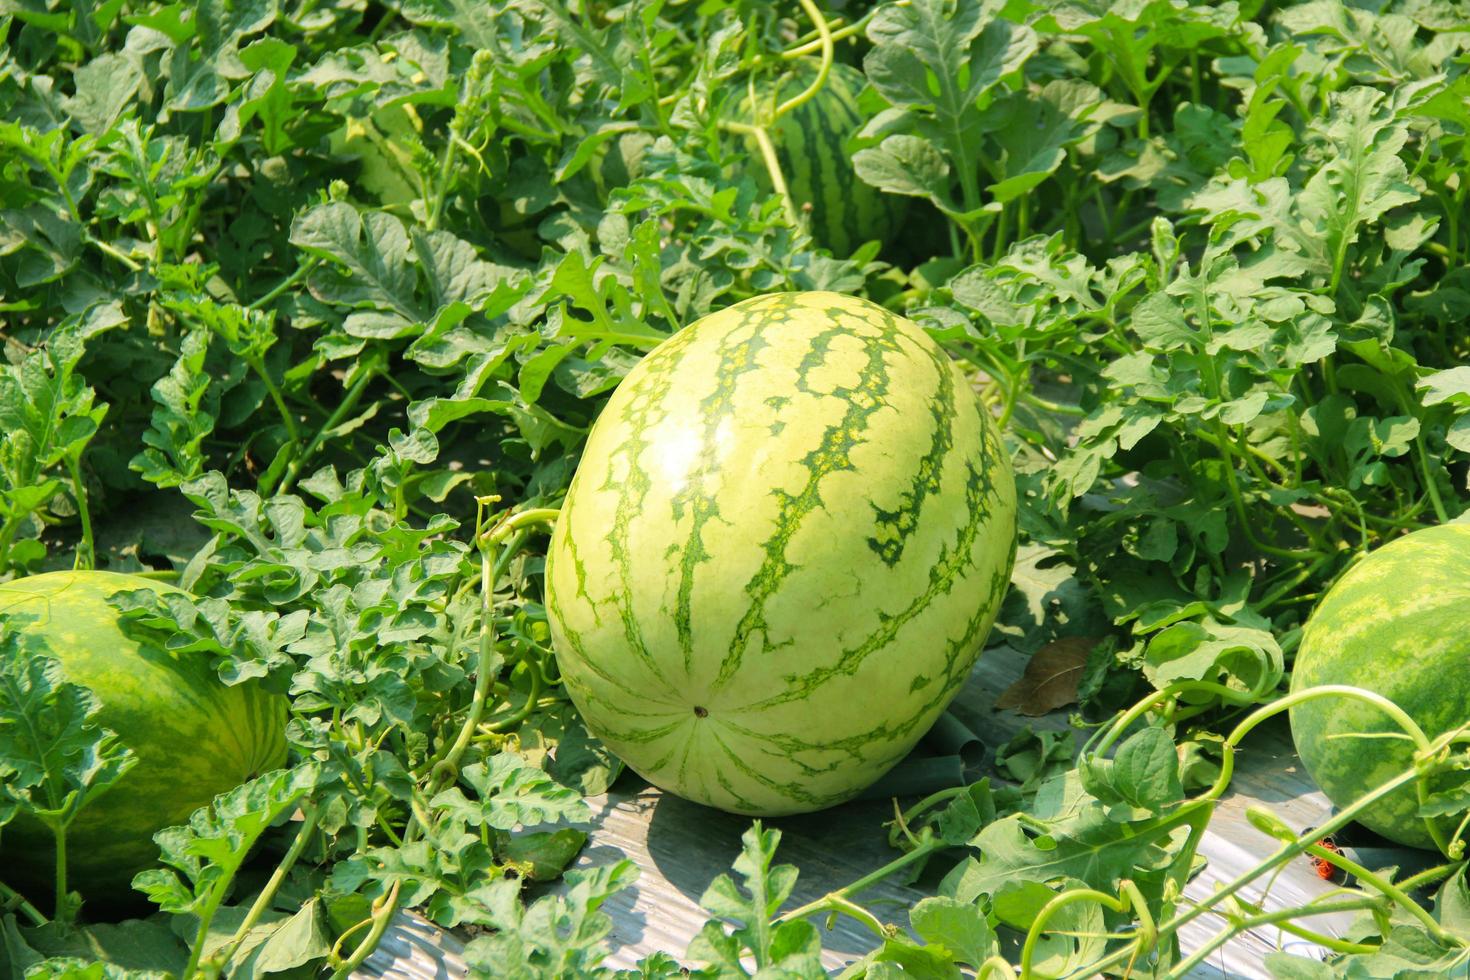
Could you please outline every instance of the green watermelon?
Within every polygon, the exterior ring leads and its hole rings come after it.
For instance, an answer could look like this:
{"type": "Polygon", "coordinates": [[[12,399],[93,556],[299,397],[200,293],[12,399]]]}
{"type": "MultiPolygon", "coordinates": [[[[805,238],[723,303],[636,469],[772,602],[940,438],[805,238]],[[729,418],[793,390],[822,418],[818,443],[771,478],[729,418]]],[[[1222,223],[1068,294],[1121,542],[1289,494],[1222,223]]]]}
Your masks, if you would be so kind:
{"type": "MultiPolygon", "coordinates": [[[[159,859],[152,835],[164,827],[186,822],[191,813],[220,793],[285,762],[287,701],[250,683],[229,687],[219,680],[206,656],[166,652],[125,636],[107,596],[133,589],[177,590],[144,577],[100,571],[62,571],[25,578],[0,585],[0,614],[25,633],[42,638],[49,654],[59,660],[67,680],[91,689],[101,703],[98,722],[115,732],[139,759],[110,789],[85,805],[68,832],[68,884],[96,906],[128,904],[132,877],[159,859]]],[[[0,829],[0,877],[26,894],[50,893],[54,874],[54,845],[50,830],[32,819],[20,819],[0,829]]]]}
{"type": "MultiPolygon", "coordinates": [[[[1291,690],[1324,684],[1347,684],[1379,693],[1401,707],[1431,738],[1470,721],[1470,525],[1448,525],[1416,531],[1369,554],[1330,588],[1307,622],[1294,665],[1291,690]]],[[[1342,808],[1411,766],[1412,747],[1402,738],[1361,738],[1366,733],[1402,731],[1379,710],[1363,702],[1341,698],[1317,698],[1290,708],[1290,723],[1295,745],[1309,773],[1332,802],[1342,808]]],[[[1389,839],[1409,846],[1432,847],[1432,839],[1417,811],[1417,791],[1410,785],[1369,808],[1359,822],[1389,839]]],[[[1458,821],[1446,819],[1447,834],[1458,821]]]]}
{"type": "MultiPolygon", "coordinates": [[[[770,134],[794,204],[806,214],[813,239],[839,257],[846,257],[868,240],[891,241],[901,224],[909,199],[884,193],[858,179],[845,143],[868,121],[857,99],[866,81],[863,73],[849,65],[834,63],[823,87],[814,97],[778,119],[770,134]]],[[[779,85],[781,102],[803,91],[816,76],[818,64],[804,59],[779,85]]],[[[750,167],[761,185],[769,187],[769,179],[756,145],[749,141],[750,167]]]]}
{"type": "Polygon", "coordinates": [[[1011,466],[994,424],[957,368],[918,326],[866,301],[829,292],[759,296],[705,317],[666,341],[628,373],[593,427],[549,546],[546,582],[553,641],[567,689],[591,730],[647,780],[685,798],[740,814],[775,815],[816,810],[850,799],[900,760],[949,704],[981,649],[1008,583],[1015,552],[1015,489],[1011,466]]]}

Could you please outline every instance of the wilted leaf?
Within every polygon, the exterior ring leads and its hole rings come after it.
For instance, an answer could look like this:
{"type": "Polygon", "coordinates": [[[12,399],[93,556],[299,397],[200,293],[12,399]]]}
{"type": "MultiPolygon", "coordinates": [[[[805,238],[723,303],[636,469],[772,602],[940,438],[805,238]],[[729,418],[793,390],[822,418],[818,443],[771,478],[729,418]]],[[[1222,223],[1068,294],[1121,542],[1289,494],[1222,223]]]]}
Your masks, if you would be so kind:
{"type": "Polygon", "coordinates": [[[1040,648],[1029,660],[1022,677],[1005,690],[996,702],[996,709],[1012,709],[1023,715],[1035,717],[1077,702],[1079,686],[1087,664],[1089,652],[1097,641],[1094,637],[1062,637],[1040,648]]]}

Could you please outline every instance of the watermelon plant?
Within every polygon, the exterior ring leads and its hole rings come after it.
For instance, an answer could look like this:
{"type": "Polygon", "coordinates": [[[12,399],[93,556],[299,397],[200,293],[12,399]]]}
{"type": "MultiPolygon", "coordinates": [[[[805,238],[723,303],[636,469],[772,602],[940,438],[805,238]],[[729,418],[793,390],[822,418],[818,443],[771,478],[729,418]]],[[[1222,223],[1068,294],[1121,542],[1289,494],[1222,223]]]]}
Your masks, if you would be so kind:
{"type": "Polygon", "coordinates": [[[126,634],[121,612],[107,598],[127,590],[178,591],[172,586],[142,577],[103,571],[57,571],[0,584],[0,610],[14,655],[25,660],[7,682],[26,686],[26,698],[40,700],[53,691],[59,701],[31,716],[39,726],[10,725],[7,735],[62,767],[45,771],[34,785],[15,788],[26,805],[5,829],[6,881],[32,895],[51,895],[62,904],[71,889],[100,907],[137,904],[129,888],[133,876],[155,864],[154,833],[186,820],[220,793],[285,764],[287,700],[250,682],[228,687],[219,679],[208,656],[198,652],[173,652],[126,634]],[[75,723],[84,710],[88,726],[108,731],[103,758],[90,758],[65,736],[78,734],[53,728],[62,718],[75,723]]]}
{"type": "Polygon", "coordinates": [[[1015,550],[1014,489],[1008,460],[992,422],[949,358],[916,325],[864,300],[809,291],[749,299],[691,324],[647,357],[626,377],[593,428],[558,519],[547,563],[547,608],[565,685],[591,731],[649,781],[686,797],[741,814],[788,814],[818,809],[848,800],[904,758],[952,699],[982,647],[1006,587],[1015,550]]]}
{"type": "Polygon", "coordinates": [[[153,650],[226,699],[113,719],[108,678],[153,699],[175,690],[170,672],[72,676],[76,647],[6,612],[0,634],[0,977],[352,975],[406,911],[461,934],[475,975],[609,978],[636,966],[609,917],[640,868],[583,846],[595,822],[654,783],[725,808],[766,815],[820,805],[833,850],[870,833],[893,859],[822,896],[776,857],[785,817],[749,829],[732,869],[700,895],[711,918],[695,936],[647,930],[637,976],[819,975],[835,961],[822,925],[836,915],[871,936],[848,976],[1185,976],[1227,946],[1248,957],[1266,935],[1313,944],[1317,961],[1261,954],[1243,972],[1289,977],[1462,976],[1470,962],[1465,712],[1454,700],[1453,609],[1426,626],[1398,596],[1451,594],[1462,560],[1429,540],[1455,540],[1470,508],[1470,20],[1453,0],[1196,4],[1029,0],[494,2],[27,0],[0,5],[0,589],[126,573],[147,583],[88,600],[86,622],[115,624],[98,663],[153,650]],[[1336,810],[1308,830],[1254,806],[1264,857],[1213,892],[1195,877],[1240,753],[1287,715],[1336,810]],[[247,690],[285,710],[254,743],[273,748],[209,787],[153,782],[165,805],[130,802],[160,744],[187,740],[187,760],[234,753],[240,707],[247,690]],[[965,712],[997,695],[996,729],[1051,713],[980,759],[952,749],[965,712]],[[985,692],[969,665],[984,644],[1029,660],[1011,691],[985,692]],[[1271,885],[1283,867],[1337,880],[1291,905],[1271,885]],[[1381,858],[1352,842],[1364,823],[1419,846],[1381,858]],[[904,909],[865,890],[882,880],[909,882],[927,896],[904,909]],[[853,794],[880,796],[888,827],[859,827],[853,794]]]}

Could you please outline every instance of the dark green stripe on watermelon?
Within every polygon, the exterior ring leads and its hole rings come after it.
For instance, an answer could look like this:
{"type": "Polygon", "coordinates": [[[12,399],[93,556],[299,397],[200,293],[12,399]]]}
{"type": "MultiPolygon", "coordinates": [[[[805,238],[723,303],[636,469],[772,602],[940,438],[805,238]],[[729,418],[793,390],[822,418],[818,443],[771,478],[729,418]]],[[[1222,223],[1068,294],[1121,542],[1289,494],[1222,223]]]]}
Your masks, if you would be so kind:
{"type": "MultiPolygon", "coordinates": [[[[751,600],[747,611],[740,622],[713,687],[716,692],[734,675],[751,640],[764,629],[766,602],[779,590],[785,577],[794,568],[786,558],[787,549],[806,515],[822,506],[821,483],[830,474],[854,469],[851,452],[861,440],[868,418],[886,405],[883,399],[887,386],[886,354],[900,350],[892,336],[877,331],[863,337],[867,362],[855,384],[833,392],[847,399],[847,409],[839,423],[825,429],[817,446],[801,459],[808,476],[804,486],[795,494],[773,489],[780,504],[775,533],[762,545],[766,558],[758,572],[744,587],[751,600]]],[[[806,380],[810,371],[819,365],[833,342],[860,332],[850,323],[842,323],[815,336],[811,351],[798,369],[798,390],[811,391],[806,380]]]]}
{"type": "MultiPolygon", "coordinates": [[[[713,456],[706,455],[691,472],[685,489],[672,498],[674,520],[682,520],[687,508],[691,518],[691,529],[680,560],[680,573],[674,618],[684,658],[685,673],[692,671],[693,645],[691,604],[696,567],[711,557],[704,544],[702,532],[708,522],[718,517],[719,468],[713,456]]],[[[768,346],[763,334],[752,321],[747,331],[737,339],[733,333],[721,344],[715,389],[700,402],[700,413],[703,420],[701,445],[713,445],[718,430],[727,420],[734,407],[735,397],[745,373],[757,369],[757,356],[768,346]]]]}

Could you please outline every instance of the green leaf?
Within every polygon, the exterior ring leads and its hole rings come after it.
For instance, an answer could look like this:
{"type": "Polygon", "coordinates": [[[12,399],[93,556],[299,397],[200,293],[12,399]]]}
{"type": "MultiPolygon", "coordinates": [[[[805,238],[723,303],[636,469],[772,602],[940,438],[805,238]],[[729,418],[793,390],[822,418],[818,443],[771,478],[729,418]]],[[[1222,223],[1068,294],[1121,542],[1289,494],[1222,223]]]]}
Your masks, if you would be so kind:
{"type": "Polygon", "coordinates": [[[202,443],[214,432],[222,393],[240,382],[244,374],[245,365],[237,360],[219,378],[205,369],[209,338],[204,330],[192,330],[184,336],[179,357],[169,374],[154,383],[151,391],[154,403],[149,429],[141,436],[146,447],[128,464],[146,480],[160,487],[178,486],[201,475],[206,467],[202,443]]]}
{"type": "Polygon", "coordinates": [[[109,131],[129,106],[143,80],[143,73],[134,59],[115,53],[105,53],[87,61],[78,68],[73,76],[75,94],[65,100],[64,104],[77,124],[88,133],[99,136],[109,131]]]}
{"type": "Polygon", "coordinates": [[[1244,689],[1265,692],[1273,690],[1284,672],[1284,656],[1278,643],[1269,632],[1250,626],[1228,625],[1208,618],[1201,622],[1180,622],[1159,632],[1149,642],[1145,655],[1144,674],[1159,690],[1180,680],[1228,681],[1244,689]]]}
{"type": "Polygon", "coordinates": [[[255,74],[246,85],[245,97],[239,102],[231,102],[218,131],[222,140],[231,141],[239,138],[244,127],[258,118],[262,127],[261,143],[267,153],[276,154],[289,150],[294,144],[286,126],[295,116],[292,91],[287,83],[289,69],[297,54],[297,48],[281,39],[266,37],[251,43],[239,52],[240,63],[255,74]]]}
{"type": "Polygon", "coordinates": [[[411,324],[428,316],[416,297],[416,279],[409,257],[409,238],[400,220],[375,211],[362,216],[348,203],[330,203],[315,207],[298,216],[292,224],[291,243],[342,271],[324,271],[313,279],[313,291],[322,301],[354,307],[374,307],[411,324]]]}
{"type": "Polygon", "coordinates": [[[472,895],[485,913],[484,923],[497,931],[472,940],[463,952],[466,962],[478,975],[527,977],[536,980],[555,980],[569,976],[601,976],[598,966],[608,953],[601,942],[611,930],[612,920],[601,908],[608,899],[637,880],[638,867],[625,859],[614,864],[567,872],[565,893],[543,896],[526,908],[517,900],[518,882],[502,879],[476,890],[472,895]]]}
{"type": "Polygon", "coordinates": [[[1305,225],[1296,239],[1304,254],[1310,257],[1316,270],[1336,284],[1344,267],[1348,250],[1358,239],[1362,227],[1379,221],[1390,209],[1416,201],[1420,196],[1408,182],[1408,171],[1398,155],[1408,138],[1407,123],[1397,119],[1378,91],[1360,86],[1334,96],[1331,121],[1320,126],[1319,135],[1334,149],[1329,161],[1309,179],[1296,201],[1305,225]]]}
{"type": "Polygon", "coordinates": [[[1175,298],[1165,293],[1153,293],[1134,308],[1129,325],[1148,349],[1164,352],[1194,348],[1198,343],[1197,333],[1186,321],[1184,310],[1175,298]]]}
{"type": "Polygon", "coordinates": [[[1422,403],[1426,406],[1445,404],[1470,409],[1470,367],[1462,365],[1433,373],[1419,379],[1416,383],[1416,388],[1423,392],[1422,403]]]}
{"type": "Polygon", "coordinates": [[[977,968],[998,951],[997,938],[981,909],[973,903],[965,903],[943,897],[929,897],[919,901],[909,912],[910,922],[914,931],[928,943],[945,948],[959,961],[977,968]]]}
{"type": "Polygon", "coordinates": [[[478,802],[469,801],[459,788],[452,787],[436,795],[430,802],[431,807],[442,808],[472,825],[508,830],[518,825],[533,825],[558,821],[578,822],[590,819],[591,812],[576,791],[558,783],[546,772],[512,752],[501,752],[492,757],[488,763],[476,763],[465,768],[460,776],[464,784],[475,791],[478,802]]]}
{"type": "Polygon", "coordinates": [[[1036,36],[1027,28],[999,19],[989,19],[981,3],[964,0],[951,4],[943,0],[921,0],[910,5],[881,7],[868,26],[867,33],[874,45],[863,66],[876,90],[896,106],[930,106],[947,125],[963,117],[1000,79],[1018,70],[1036,49],[1036,36]]]}
{"type": "Polygon", "coordinates": [[[307,900],[296,912],[271,929],[264,941],[252,946],[249,956],[245,961],[251,974],[263,974],[285,972],[325,958],[331,951],[332,945],[319,899],[313,898],[307,900]]]}
{"type": "Polygon", "coordinates": [[[1126,801],[1142,809],[1157,812],[1182,800],[1184,794],[1179,775],[1179,762],[1173,740],[1162,728],[1150,727],[1142,730],[1125,740],[1119,747],[1112,761],[1112,781],[1115,788],[1126,801]]]}
{"type": "Polygon", "coordinates": [[[1122,878],[1131,876],[1137,866],[1153,866],[1162,858],[1170,827],[1152,820],[1121,824],[1110,819],[1102,807],[1093,802],[1060,819],[1047,821],[1044,834],[1031,819],[1024,823],[1016,815],[1005,817],[984,828],[971,843],[980,856],[956,867],[941,885],[941,893],[965,902],[993,895],[1013,881],[1029,881],[1049,885],[1064,879],[1077,879],[1096,889],[1113,892],[1122,878]]]}
{"type": "Polygon", "coordinates": [[[1438,889],[1434,902],[1437,919],[1448,932],[1455,935],[1463,935],[1470,931],[1470,882],[1467,878],[1466,870],[1462,867],[1459,872],[1447,879],[1438,889]]]}
{"type": "MultiPolygon", "coordinates": [[[[108,405],[96,403],[95,392],[76,371],[88,339],[117,325],[109,316],[92,325],[86,317],[70,317],[51,334],[45,347],[29,354],[17,364],[0,365],[0,490],[0,544],[7,544],[29,515],[50,505],[61,485],[58,479],[69,479],[74,494],[79,492],[71,473],[80,469],[81,457],[107,415],[108,405]]],[[[0,569],[8,566],[13,557],[0,549],[0,569]]]]}
{"type": "Polygon", "coordinates": [[[997,202],[1009,202],[1031,191],[1056,171],[1064,159],[1066,148],[1084,138],[1094,127],[1085,122],[1092,109],[1104,100],[1102,92],[1091,84],[1069,79],[1055,79],[1043,86],[1038,94],[1010,93],[996,100],[983,116],[984,126],[993,133],[1001,152],[990,164],[996,178],[987,190],[997,202]]]}
{"type": "Polygon", "coordinates": [[[89,801],[102,794],[137,762],[135,754],[111,731],[96,723],[101,704],[91,690],[66,681],[62,666],[36,634],[25,632],[25,615],[0,613],[0,772],[7,776],[0,788],[0,805],[8,804],[46,823],[53,831],[65,829],[89,801]]]}
{"type": "Polygon", "coordinates": [[[739,965],[744,951],[748,951],[762,967],[778,967],[803,977],[820,970],[821,943],[813,926],[801,919],[773,926],[772,919],[794,889],[798,872],[794,866],[773,864],[781,832],[763,829],[758,820],[742,836],[742,851],[732,866],[744,882],[744,894],[729,876],[721,873],[701,895],[700,906],[736,926],[728,935],[718,922],[710,921],[690,946],[689,955],[713,964],[744,971],[739,965]]]}
{"type": "Polygon", "coordinates": [[[879,146],[862,149],[852,156],[855,173],[865,182],[889,193],[927,198],[943,210],[954,209],[949,199],[950,167],[944,156],[928,141],[912,135],[897,134],[886,137],[879,146]]]}
{"type": "Polygon", "coordinates": [[[266,830],[289,815],[318,780],[321,771],[315,762],[289,769],[267,773],[216,797],[211,805],[195,812],[187,825],[169,827],[153,835],[167,867],[147,870],[137,874],[132,885],[163,910],[175,914],[196,914],[212,902],[218,902],[249,855],[254,844],[266,830]]]}
{"type": "Polygon", "coordinates": [[[95,923],[64,929],[54,922],[42,927],[21,930],[26,942],[35,950],[52,960],[65,958],[89,962],[98,961],[112,968],[130,971],[179,974],[187,962],[188,950],[160,916],[144,919],[132,919],[119,923],[95,923]]]}
{"type": "Polygon", "coordinates": [[[1266,954],[1264,964],[1272,977],[1276,980],[1332,980],[1342,975],[1324,962],[1298,955],[1275,951],[1266,954]]]}

